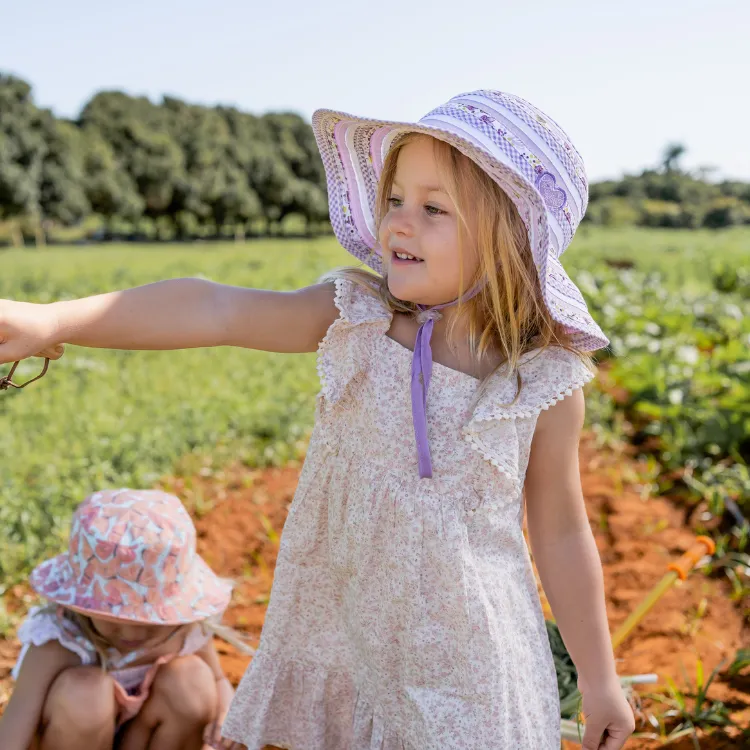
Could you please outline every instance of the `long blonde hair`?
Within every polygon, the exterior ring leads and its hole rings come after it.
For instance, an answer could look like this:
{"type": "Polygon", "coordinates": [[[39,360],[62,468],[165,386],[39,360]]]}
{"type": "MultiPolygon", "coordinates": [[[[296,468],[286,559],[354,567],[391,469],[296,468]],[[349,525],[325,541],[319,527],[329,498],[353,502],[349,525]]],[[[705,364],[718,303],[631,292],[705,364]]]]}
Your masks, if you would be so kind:
{"type": "MultiPolygon", "coordinates": [[[[560,323],[555,321],[544,302],[526,228],[511,199],[479,165],[446,142],[432,137],[437,162],[446,177],[445,188],[457,209],[459,230],[459,253],[471,243],[477,251],[479,265],[475,279],[459,279],[460,296],[481,283],[479,294],[460,304],[448,332],[449,346],[458,316],[467,316],[470,352],[473,358],[480,360],[490,352],[500,354],[501,362],[493,372],[506,365],[509,373],[516,372],[519,386],[517,400],[522,384],[518,368],[520,358],[529,351],[557,346],[575,353],[591,371],[596,372],[592,356],[576,347],[560,323]]],[[[347,267],[327,273],[320,281],[331,281],[336,278],[347,278],[376,294],[390,311],[414,315],[418,312],[415,303],[397,299],[389,290],[386,276],[379,276],[360,267],[347,267]]],[[[394,143],[386,157],[376,196],[376,224],[378,232],[389,207],[388,202],[395,177],[398,155],[403,147],[418,138],[429,137],[418,133],[407,133],[394,143]]],[[[480,387],[478,396],[493,373],[489,374],[480,387]]]]}

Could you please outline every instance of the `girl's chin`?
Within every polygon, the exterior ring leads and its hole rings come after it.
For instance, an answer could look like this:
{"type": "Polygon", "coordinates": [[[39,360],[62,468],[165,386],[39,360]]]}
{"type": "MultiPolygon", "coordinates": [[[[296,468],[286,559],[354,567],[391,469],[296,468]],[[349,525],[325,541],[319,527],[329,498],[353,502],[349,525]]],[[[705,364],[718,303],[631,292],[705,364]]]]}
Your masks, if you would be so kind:
{"type": "Polygon", "coordinates": [[[425,284],[410,283],[406,280],[400,279],[396,276],[389,274],[388,279],[388,286],[389,290],[393,296],[402,301],[415,303],[430,306],[452,301],[456,298],[447,296],[442,300],[436,297],[434,288],[426,288],[425,284]]]}
{"type": "Polygon", "coordinates": [[[398,299],[405,302],[413,302],[423,298],[424,294],[424,289],[420,288],[421,285],[407,282],[393,277],[393,275],[389,275],[388,282],[389,291],[398,299]]]}

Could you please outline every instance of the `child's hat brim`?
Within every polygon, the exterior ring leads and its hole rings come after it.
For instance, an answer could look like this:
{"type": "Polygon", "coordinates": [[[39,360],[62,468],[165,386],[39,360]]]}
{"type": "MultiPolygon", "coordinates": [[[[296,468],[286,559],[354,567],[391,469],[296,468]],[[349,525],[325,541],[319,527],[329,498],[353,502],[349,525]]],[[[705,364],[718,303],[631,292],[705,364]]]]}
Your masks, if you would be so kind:
{"type": "Polygon", "coordinates": [[[531,249],[546,304],[554,318],[562,323],[577,345],[590,352],[607,346],[609,341],[590,314],[578,287],[572,282],[559,261],[588,205],[588,190],[582,159],[558,124],[523,99],[500,92],[483,90],[457,96],[416,122],[403,122],[361,117],[322,108],[313,113],[312,126],[326,172],[330,218],[336,237],[347,251],[379,273],[383,271],[375,221],[377,187],[387,153],[404,133],[420,133],[445,141],[477,163],[497,182],[515,205],[528,231],[531,249]]]}
{"type": "Polygon", "coordinates": [[[164,596],[164,586],[150,587],[119,575],[107,580],[98,577],[94,580],[76,580],[68,555],[64,553],[41,563],[32,571],[30,582],[35,591],[46,599],[83,615],[119,622],[149,625],[180,625],[198,622],[223,612],[230,603],[233,583],[217,576],[200,556],[196,556],[187,574],[164,596]]]}

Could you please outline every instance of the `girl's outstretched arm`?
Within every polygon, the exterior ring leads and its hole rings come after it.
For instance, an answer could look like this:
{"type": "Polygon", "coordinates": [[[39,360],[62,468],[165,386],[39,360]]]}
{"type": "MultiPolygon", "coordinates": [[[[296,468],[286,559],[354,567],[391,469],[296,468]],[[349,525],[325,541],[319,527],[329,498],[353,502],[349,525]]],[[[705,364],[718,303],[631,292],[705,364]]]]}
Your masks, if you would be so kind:
{"type": "Polygon", "coordinates": [[[50,686],[63,670],[80,664],[80,658],[56,641],[52,641],[40,646],[31,646],[25,656],[10,701],[0,721],[0,749],[5,750],[27,750],[30,746],[41,721],[43,708],[50,686]]]}
{"type": "Polygon", "coordinates": [[[335,307],[333,283],[319,284],[288,293],[230,286],[196,278],[183,278],[162,281],[134,288],[69,301],[41,304],[0,300],[0,365],[34,355],[57,344],[65,343],[98,348],[142,350],[164,350],[229,345],[280,352],[313,352],[338,313],[335,307]]]}

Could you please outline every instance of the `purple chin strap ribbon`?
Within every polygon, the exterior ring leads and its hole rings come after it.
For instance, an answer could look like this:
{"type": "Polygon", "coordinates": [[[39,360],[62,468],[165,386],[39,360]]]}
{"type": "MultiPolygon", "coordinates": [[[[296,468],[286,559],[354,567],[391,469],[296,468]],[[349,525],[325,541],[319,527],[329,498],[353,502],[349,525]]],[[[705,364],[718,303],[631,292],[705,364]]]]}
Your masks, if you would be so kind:
{"type": "MultiPolygon", "coordinates": [[[[435,321],[441,318],[439,310],[456,304],[460,301],[459,300],[434,306],[429,308],[418,304],[419,313],[417,320],[421,324],[417,333],[413,355],[411,373],[411,394],[413,422],[415,432],[420,478],[432,478],[432,465],[427,435],[426,412],[427,395],[431,378],[433,361],[430,343],[435,321]]],[[[475,296],[481,290],[481,284],[461,299],[465,302],[475,296]]]]}

